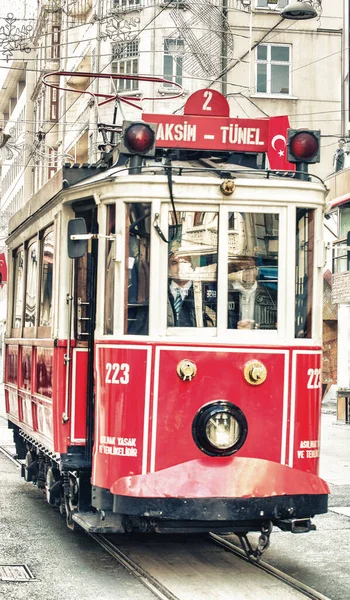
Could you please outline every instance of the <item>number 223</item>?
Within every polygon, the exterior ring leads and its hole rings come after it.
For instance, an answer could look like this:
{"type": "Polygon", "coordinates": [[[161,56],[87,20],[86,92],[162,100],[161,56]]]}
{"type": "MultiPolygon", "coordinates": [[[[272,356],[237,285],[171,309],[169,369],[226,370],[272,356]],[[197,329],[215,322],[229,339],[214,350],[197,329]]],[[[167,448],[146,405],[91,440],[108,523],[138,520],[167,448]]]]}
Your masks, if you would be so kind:
{"type": "Polygon", "coordinates": [[[120,363],[106,363],[106,373],[105,382],[108,384],[124,384],[124,385],[128,384],[130,379],[129,376],[130,369],[130,365],[126,363],[118,364],[120,363]]]}

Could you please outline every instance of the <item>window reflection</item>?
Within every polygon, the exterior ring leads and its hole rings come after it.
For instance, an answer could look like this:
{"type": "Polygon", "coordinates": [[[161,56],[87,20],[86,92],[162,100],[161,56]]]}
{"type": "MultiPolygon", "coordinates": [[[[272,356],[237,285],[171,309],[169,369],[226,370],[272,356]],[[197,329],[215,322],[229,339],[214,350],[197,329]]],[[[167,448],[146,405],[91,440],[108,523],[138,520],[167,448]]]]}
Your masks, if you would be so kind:
{"type": "Polygon", "coordinates": [[[52,320],[52,312],[53,268],[54,246],[54,234],[52,230],[43,237],[43,258],[41,274],[40,312],[39,327],[47,327],[51,326],[52,320]]]}
{"type": "Polygon", "coordinates": [[[38,261],[38,245],[37,240],[28,245],[27,254],[27,266],[26,289],[25,316],[25,320],[24,327],[35,327],[36,298],[37,294],[38,261]]]}
{"type": "Polygon", "coordinates": [[[150,248],[150,221],[151,205],[147,203],[130,203],[127,207],[127,222],[126,226],[129,250],[126,267],[127,305],[126,334],[143,335],[148,334],[149,316],[149,294],[150,248]]]}
{"type": "Polygon", "coordinates": [[[24,254],[22,250],[19,250],[15,257],[14,277],[15,281],[14,299],[13,328],[20,328],[22,324],[22,317],[23,295],[23,280],[24,254]]]}
{"type": "Polygon", "coordinates": [[[278,215],[272,214],[232,212],[228,217],[229,237],[228,282],[228,329],[277,329],[278,258],[278,215]]]}
{"type": "Polygon", "coordinates": [[[314,235],[314,210],[302,209],[297,210],[296,221],[297,221],[296,230],[296,278],[295,303],[296,307],[295,324],[295,337],[302,338],[311,338],[312,314],[312,299],[313,277],[313,257],[314,235]]]}
{"type": "MultiPolygon", "coordinates": [[[[106,267],[105,290],[105,299],[104,322],[104,334],[113,334],[114,315],[113,313],[114,299],[114,279],[115,263],[113,259],[113,255],[115,251],[115,242],[112,240],[106,240],[106,267]]],[[[107,236],[115,234],[115,204],[107,206],[107,228],[106,232],[107,236]]]]}
{"type": "Polygon", "coordinates": [[[217,255],[218,233],[218,212],[194,212],[188,211],[177,214],[178,225],[176,225],[173,212],[169,212],[169,238],[171,242],[169,246],[167,323],[169,327],[216,327],[217,311],[217,255]]]}

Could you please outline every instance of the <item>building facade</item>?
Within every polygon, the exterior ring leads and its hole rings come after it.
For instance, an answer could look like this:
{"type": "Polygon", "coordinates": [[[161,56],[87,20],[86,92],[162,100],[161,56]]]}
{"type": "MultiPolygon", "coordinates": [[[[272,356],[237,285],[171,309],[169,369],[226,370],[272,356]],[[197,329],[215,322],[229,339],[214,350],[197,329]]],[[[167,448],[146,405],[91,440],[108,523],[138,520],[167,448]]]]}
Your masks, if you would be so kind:
{"type": "MultiPolygon", "coordinates": [[[[287,20],[280,15],[288,0],[39,0],[37,4],[27,0],[22,18],[2,16],[6,35],[0,35],[0,57],[6,74],[0,94],[0,119],[4,143],[0,150],[1,184],[1,223],[6,233],[6,221],[35,194],[50,198],[62,184],[61,170],[62,164],[95,164],[104,159],[101,153],[115,144],[122,120],[141,119],[142,113],[181,113],[186,99],[196,90],[208,87],[218,90],[228,98],[232,117],[253,118],[268,116],[288,115],[291,127],[321,130],[321,162],[309,170],[323,178],[332,173],[334,155],[340,139],[346,135],[348,125],[343,116],[346,80],[344,68],[347,47],[343,30],[344,6],[331,0],[309,0],[318,9],[318,18],[308,20],[287,20]],[[173,99],[176,89],[172,82],[183,86],[184,96],[173,99]],[[104,135],[100,124],[113,124],[118,128],[104,135]],[[125,101],[104,102],[119,93],[125,101]],[[118,79],[107,77],[110,73],[129,77],[118,79]],[[47,81],[58,87],[48,87],[43,80],[47,81]]],[[[285,138],[280,135],[275,150],[285,153],[285,138]]],[[[4,288],[0,291],[0,321],[5,319],[1,299],[4,288]]]]}

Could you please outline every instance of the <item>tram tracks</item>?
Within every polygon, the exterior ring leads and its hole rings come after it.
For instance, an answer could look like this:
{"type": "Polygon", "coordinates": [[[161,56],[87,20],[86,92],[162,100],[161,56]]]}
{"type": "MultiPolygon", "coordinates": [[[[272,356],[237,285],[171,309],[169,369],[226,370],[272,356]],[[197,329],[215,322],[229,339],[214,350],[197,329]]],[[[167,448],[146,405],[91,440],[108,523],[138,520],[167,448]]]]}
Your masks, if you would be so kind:
{"type": "Polygon", "coordinates": [[[88,533],[89,537],[93,539],[101,546],[123,566],[141,582],[146,587],[153,592],[154,595],[161,600],[181,600],[167,589],[162,583],[153,577],[139,565],[130,558],[126,553],[121,550],[103,535],[88,533]]]}
{"type": "MultiPolygon", "coordinates": [[[[129,536],[127,543],[123,542],[123,537],[118,535],[118,544],[111,540],[112,536],[90,533],[89,536],[124,567],[131,574],[160,600],[199,600],[209,597],[200,591],[203,586],[202,578],[206,577],[213,584],[215,573],[219,568],[221,574],[219,578],[221,586],[228,583],[224,580],[232,578],[232,571],[236,577],[242,570],[238,563],[244,564],[245,581],[250,589],[254,581],[259,579],[254,573],[260,572],[283,585],[290,590],[294,590],[295,594],[274,595],[271,583],[271,590],[266,598],[270,600],[285,598],[299,600],[306,598],[313,600],[330,600],[328,597],[261,560],[248,559],[243,550],[233,542],[219,535],[211,533],[207,536],[196,536],[195,541],[190,536],[190,546],[187,555],[185,550],[189,542],[175,545],[175,554],[169,551],[170,545],[163,548],[162,543],[163,536],[157,536],[159,543],[152,542],[146,552],[138,553],[139,541],[131,542],[129,536]],[[198,563],[206,562],[207,572],[203,575],[199,568],[197,573],[197,581],[192,567],[185,593],[176,583],[175,579],[166,574],[167,567],[171,572],[175,564],[190,564],[194,565],[205,544],[209,545],[205,551],[209,557],[211,552],[215,558],[211,559],[206,558],[198,563]],[[154,571],[154,566],[159,560],[163,560],[163,565],[160,570],[165,576],[159,576],[159,571],[154,571]],[[209,549],[215,545],[224,551],[219,557],[209,549]],[[176,553],[176,546],[182,557],[180,561],[174,557],[176,553]],[[236,562],[226,561],[226,556],[234,557],[236,562]],[[164,559],[165,555],[169,556],[169,568],[164,559]],[[153,553],[154,559],[148,559],[153,553]]],[[[265,596],[253,591],[250,596],[248,591],[241,594],[236,585],[237,579],[232,583],[229,595],[223,596],[216,594],[214,600],[221,598],[240,600],[259,597],[261,600],[265,600],[265,596]]],[[[17,459],[6,445],[1,445],[0,452],[20,469],[21,461],[17,459]]],[[[148,546],[146,542],[144,549],[148,546]]]]}
{"type": "MultiPolygon", "coordinates": [[[[209,582],[208,589],[215,587],[216,577],[223,588],[228,583],[223,579],[222,572],[231,584],[230,593],[222,593],[216,588],[215,600],[222,599],[248,600],[259,597],[260,600],[281,600],[281,598],[291,600],[300,600],[307,598],[314,600],[329,600],[331,599],[301,582],[286,574],[263,561],[250,560],[240,548],[233,543],[218,535],[210,533],[208,536],[197,538],[196,547],[189,550],[187,559],[183,563],[192,564],[194,556],[203,551],[203,543],[214,544],[222,548],[225,552],[219,559],[221,563],[221,573],[217,578],[218,561],[215,554],[211,565],[208,560],[205,573],[199,570],[196,579],[191,571],[183,572],[183,579],[189,583],[182,587],[177,584],[176,579],[163,568],[164,577],[160,577],[154,570],[154,565],[160,555],[169,555],[170,572],[174,570],[175,563],[172,555],[160,544],[161,552],[155,552],[155,559],[149,560],[144,552],[138,553],[136,546],[129,542],[125,545],[122,543],[117,545],[104,535],[90,534],[92,538],[113,556],[161,600],[202,600],[214,598],[206,593],[203,578],[209,582]],[[244,585],[237,585],[237,572],[244,578],[244,585]],[[228,563],[225,559],[226,554],[231,555],[235,560],[228,563]],[[280,582],[278,586],[274,586],[273,580],[280,582]],[[243,568],[239,563],[245,564],[243,568]]],[[[149,553],[154,553],[154,547],[150,547],[149,553]]],[[[181,554],[184,548],[179,548],[181,554]]]]}
{"type": "Polygon", "coordinates": [[[210,533],[209,535],[213,542],[222,546],[230,552],[243,560],[248,562],[258,568],[285,583],[290,587],[302,593],[306,597],[312,600],[332,600],[327,597],[299,581],[260,559],[258,562],[256,559],[249,560],[242,549],[224,538],[216,534],[210,533]]]}

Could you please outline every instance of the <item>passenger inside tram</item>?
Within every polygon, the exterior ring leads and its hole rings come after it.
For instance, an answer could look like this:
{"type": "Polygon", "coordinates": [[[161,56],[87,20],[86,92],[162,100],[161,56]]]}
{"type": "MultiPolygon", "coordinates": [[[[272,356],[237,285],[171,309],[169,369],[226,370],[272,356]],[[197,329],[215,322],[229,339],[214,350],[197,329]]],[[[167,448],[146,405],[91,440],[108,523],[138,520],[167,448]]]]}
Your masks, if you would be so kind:
{"type": "Polygon", "coordinates": [[[259,267],[258,269],[256,258],[252,256],[236,257],[230,264],[230,271],[228,277],[228,329],[276,329],[277,325],[277,281],[265,281],[263,276],[259,276],[259,267]]]}
{"type": "Polygon", "coordinates": [[[168,299],[169,297],[168,308],[168,326],[193,327],[197,327],[196,319],[193,281],[192,279],[194,270],[192,264],[190,256],[182,256],[175,252],[171,252],[169,256],[169,268],[168,272],[169,280],[168,299]]]}
{"type": "MultiPolygon", "coordinates": [[[[169,327],[216,327],[216,279],[212,281],[208,280],[207,264],[200,266],[200,263],[210,263],[213,257],[204,255],[196,256],[187,255],[175,250],[169,252],[168,281],[168,297],[167,322],[169,327]]],[[[216,263],[214,266],[216,272],[216,263]]]]}

